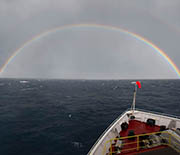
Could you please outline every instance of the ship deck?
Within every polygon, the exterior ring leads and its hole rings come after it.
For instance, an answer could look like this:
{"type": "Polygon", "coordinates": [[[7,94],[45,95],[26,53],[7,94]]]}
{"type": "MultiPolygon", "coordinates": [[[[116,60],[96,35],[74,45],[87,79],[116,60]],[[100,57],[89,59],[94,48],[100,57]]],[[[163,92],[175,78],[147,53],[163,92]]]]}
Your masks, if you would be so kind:
{"type": "MultiPolygon", "coordinates": [[[[143,148],[143,150],[140,146],[140,148],[137,152],[137,138],[135,137],[133,138],[128,138],[123,140],[123,147],[121,149],[121,153],[115,153],[118,155],[128,154],[129,155],[136,154],[145,155],[158,154],[158,153],[166,151],[170,153],[173,152],[174,154],[177,152],[167,146],[163,145],[156,146],[148,148],[143,148]],[[126,144],[128,145],[125,145],[126,144]]],[[[155,125],[151,126],[144,122],[143,122],[136,120],[131,120],[130,119],[129,124],[127,129],[120,132],[120,137],[127,137],[129,133],[130,130],[133,130],[135,135],[139,135],[143,134],[152,133],[160,131],[160,126],[155,125]]],[[[142,140],[143,139],[139,139],[139,145],[141,144],[142,140]]]]}
{"type": "MultiPolygon", "coordinates": [[[[129,124],[127,129],[120,132],[120,137],[127,137],[129,133],[129,131],[132,131],[133,130],[135,135],[137,135],[151,133],[160,131],[160,126],[155,125],[153,126],[148,125],[147,123],[136,120],[131,120],[130,119],[129,124]]],[[[125,154],[135,152],[137,152],[136,147],[137,149],[137,138],[131,139],[124,139],[124,143],[128,144],[124,146],[123,145],[122,153],[120,154],[125,154]]],[[[138,152],[150,151],[152,149],[145,149],[141,150],[141,148],[138,152]]],[[[159,148],[158,146],[157,149],[159,148]]]]}
{"type": "Polygon", "coordinates": [[[123,114],[111,124],[101,136],[93,147],[88,154],[91,155],[97,155],[101,154],[106,155],[145,155],[157,154],[167,152],[167,154],[172,154],[177,155],[180,150],[180,119],[172,116],[168,116],[161,114],[155,114],[152,112],[146,112],[142,110],[136,110],[132,116],[132,111],[127,111],[123,114]]]}
{"type": "Polygon", "coordinates": [[[156,155],[160,154],[165,155],[179,155],[179,153],[174,150],[170,147],[166,147],[162,148],[157,148],[153,150],[146,151],[142,153],[137,153],[137,155],[156,155]]]}
{"type": "Polygon", "coordinates": [[[150,133],[154,132],[158,132],[160,130],[160,126],[154,125],[156,126],[151,126],[147,125],[147,123],[136,120],[130,120],[129,122],[128,129],[120,132],[120,136],[123,137],[129,136],[128,135],[129,131],[132,130],[134,131],[135,135],[150,133]]]}

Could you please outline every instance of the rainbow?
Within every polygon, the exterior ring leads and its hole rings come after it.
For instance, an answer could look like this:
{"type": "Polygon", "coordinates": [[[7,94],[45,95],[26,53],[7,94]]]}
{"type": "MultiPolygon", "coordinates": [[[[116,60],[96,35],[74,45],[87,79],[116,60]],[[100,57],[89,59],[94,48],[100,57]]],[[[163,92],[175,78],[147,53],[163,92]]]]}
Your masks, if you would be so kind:
{"type": "Polygon", "coordinates": [[[169,58],[167,54],[151,42],[141,36],[137,34],[121,28],[113,26],[98,24],[73,24],[71,25],[67,25],[54,28],[41,33],[35,36],[31,39],[26,42],[13,53],[7,60],[0,69],[0,74],[2,74],[10,63],[11,63],[20,52],[24,50],[23,49],[29,46],[36,41],[41,39],[42,38],[58,31],[66,30],[74,28],[88,27],[99,28],[109,30],[117,31],[123,33],[132,37],[142,42],[148,46],[152,48],[168,63],[175,72],[176,73],[178,78],[180,78],[180,71],[173,61],[169,58]]]}

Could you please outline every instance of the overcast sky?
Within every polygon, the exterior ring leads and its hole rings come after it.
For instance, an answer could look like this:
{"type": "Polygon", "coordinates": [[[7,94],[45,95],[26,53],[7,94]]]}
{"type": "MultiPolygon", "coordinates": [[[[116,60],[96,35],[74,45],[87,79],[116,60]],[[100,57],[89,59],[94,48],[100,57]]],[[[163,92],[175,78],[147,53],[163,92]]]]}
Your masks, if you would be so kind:
{"type": "MultiPolygon", "coordinates": [[[[179,49],[180,31],[180,0],[87,0],[0,0],[0,66],[2,66],[15,51],[34,36],[50,29],[64,25],[85,23],[110,25],[122,28],[140,35],[152,42],[164,51],[180,69],[180,53],[179,49]]],[[[0,74],[1,77],[32,78],[57,78],[80,79],[122,79],[145,78],[149,79],[153,78],[178,78],[171,66],[153,49],[142,42],[122,33],[106,29],[91,27],[83,27],[79,28],[75,27],[69,30],[58,31],[35,42],[25,48],[13,59],[4,72],[0,74]]]]}

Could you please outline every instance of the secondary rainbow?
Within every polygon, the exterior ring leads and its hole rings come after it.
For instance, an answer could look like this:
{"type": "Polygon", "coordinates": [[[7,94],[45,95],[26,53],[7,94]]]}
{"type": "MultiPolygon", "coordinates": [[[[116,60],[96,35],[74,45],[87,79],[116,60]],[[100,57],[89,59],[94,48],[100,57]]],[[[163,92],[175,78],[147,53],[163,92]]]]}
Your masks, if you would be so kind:
{"type": "Polygon", "coordinates": [[[5,70],[7,68],[8,64],[10,64],[21,51],[23,51],[23,49],[29,46],[36,41],[41,39],[42,38],[58,31],[69,30],[67,29],[78,28],[84,27],[95,28],[99,28],[109,30],[117,31],[128,35],[144,43],[152,48],[163,58],[164,58],[171,67],[175,72],[177,75],[179,79],[180,77],[180,71],[173,61],[169,58],[167,54],[151,42],[141,36],[137,34],[121,28],[113,26],[98,24],[74,24],[70,25],[67,25],[54,28],[46,31],[35,36],[31,39],[26,42],[13,53],[3,65],[0,69],[0,74],[2,74],[5,70]]]}

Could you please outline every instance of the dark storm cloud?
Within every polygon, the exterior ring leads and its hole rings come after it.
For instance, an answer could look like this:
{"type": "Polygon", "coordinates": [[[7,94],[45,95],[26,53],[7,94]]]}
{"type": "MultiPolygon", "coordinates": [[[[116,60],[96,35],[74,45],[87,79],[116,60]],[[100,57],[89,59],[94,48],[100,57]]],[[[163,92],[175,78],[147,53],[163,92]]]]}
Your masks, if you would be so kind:
{"type": "MultiPolygon", "coordinates": [[[[97,23],[118,26],[139,34],[156,44],[168,54],[180,68],[180,54],[178,46],[178,41],[180,38],[180,33],[178,29],[180,25],[179,15],[180,11],[180,2],[176,0],[172,1],[164,0],[155,1],[157,0],[146,1],[142,0],[129,1],[131,0],[109,1],[101,0],[97,1],[93,0],[89,1],[79,0],[56,0],[52,1],[48,0],[16,0],[12,1],[8,0],[0,0],[0,21],[1,25],[0,34],[0,47],[1,61],[0,65],[2,65],[11,54],[26,41],[38,34],[52,28],[62,25],[80,23],[97,23]]],[[[64,73],[69,74],[73,74],[69,77],[81,78],[83,73],[90,76],[93,74],[94,79],[99,75],[95,74],[101,70],[102,74],[109,73],[111,78],[119,78],[119,67],[123,73],[123,78],[129,78],[131,77],[128,72],[134,73],[134,77],[148,77],[149,71],[151,71],[151,77],[160,78],[172,78],[176,77],[167,64],[160,58],[156,55],[150,55],[151,61],[155,59],[156,65],[160,65],[153,72],[153,66],[146,62],[146,57],[148,56],[148,52],[144,52],[144,61],[138,64],[136,59],[130,59],[133,54],[127,53],[134,50],[134,53],[137,53],[134,43],[123,40],[124,44],[120,44],[115,48],[114,48],[116,37],[115,33],[107,40],[103,40],[104,31],[101,35],[100,31],[98,35],[91,34],[95,37],[94,41],[90,39],[93,50],[88,49],[85,55],[79,51],[73,52],[77,54],[65,52],[65,51],[75,50],[67,46],[63,47],[57,45],[56,40],[62,39],[61,34],[55,36],[48,40],[48,42],[44,40],[41,42],[42,46],[37,44],[25,49],[23,53],[19,55],[9,67],[10,68],[4,76],[29,77],[47,77],[56,78],[63,77],[64,73]],[[110,56],[114,53],[106,52],[98,53],[99,50],[104,50],[103,47],[107,49],[119,50],[123,51],[128,50],[128,52],[122,52],[118,55],[110,56]],[[136,63],[138,69],[144,62],[144,68],[141,73],[127,66],[134,66],[136,63]],[[131,70],[127,72],[122,68],[122,64],[131,70]],[[82,62],[81,58],[82,54],[83,58],[87,57],[87,63],[82,62]],[[94,65],[88,61],[88,57],[93,59],[94,65]],[[63,66],[60,71],[56,66],[60,65],[63,66]],[[97,53],[102,59],[100,60],[96,57],[97,53]],[[73,64],[69,66],[66,62],[66,60],[73,64]],[[97,41],[98,36],[102,41],[102,43],[97,41]],[[43,46],[47,47],[46,48],[46,52],[43,52],[43,46]],[[127,49],[128,46],[132,46],[134,49],[127,49]],[[52,47],[53,49],[54,57],[52,57],[52,47]],[[36,56],[33,56],[35,51],[37,51],[36,56]],[[28,63],[23,66],[22,64],[28,61],[28,63]],[[66,73],[68,69],[70,73],[66,73]],[[161,70],[161,74],[157,73],[161,70]],[[122,57],[126,58],[123,61],[122,57]],[[60,59],[61,63],[57,60],[60,59]]],[[[78,49],[84,50],[86,47],[90,48],[88,39],[83,41],[82,33],[79,39],[77,50],[78,49]],[[83,47],[79,47],[81,39],[83,43],[83,47]]],[[[76,40],[77,35],[65,34],[63,39],[68,42],[71,42],[70,46],[75,46],[70,38],[72,37],[76,40]]],[[[141,48],[139,49],[146,51],[150,50],[148,47],[138,43],[141,48]]]]}

